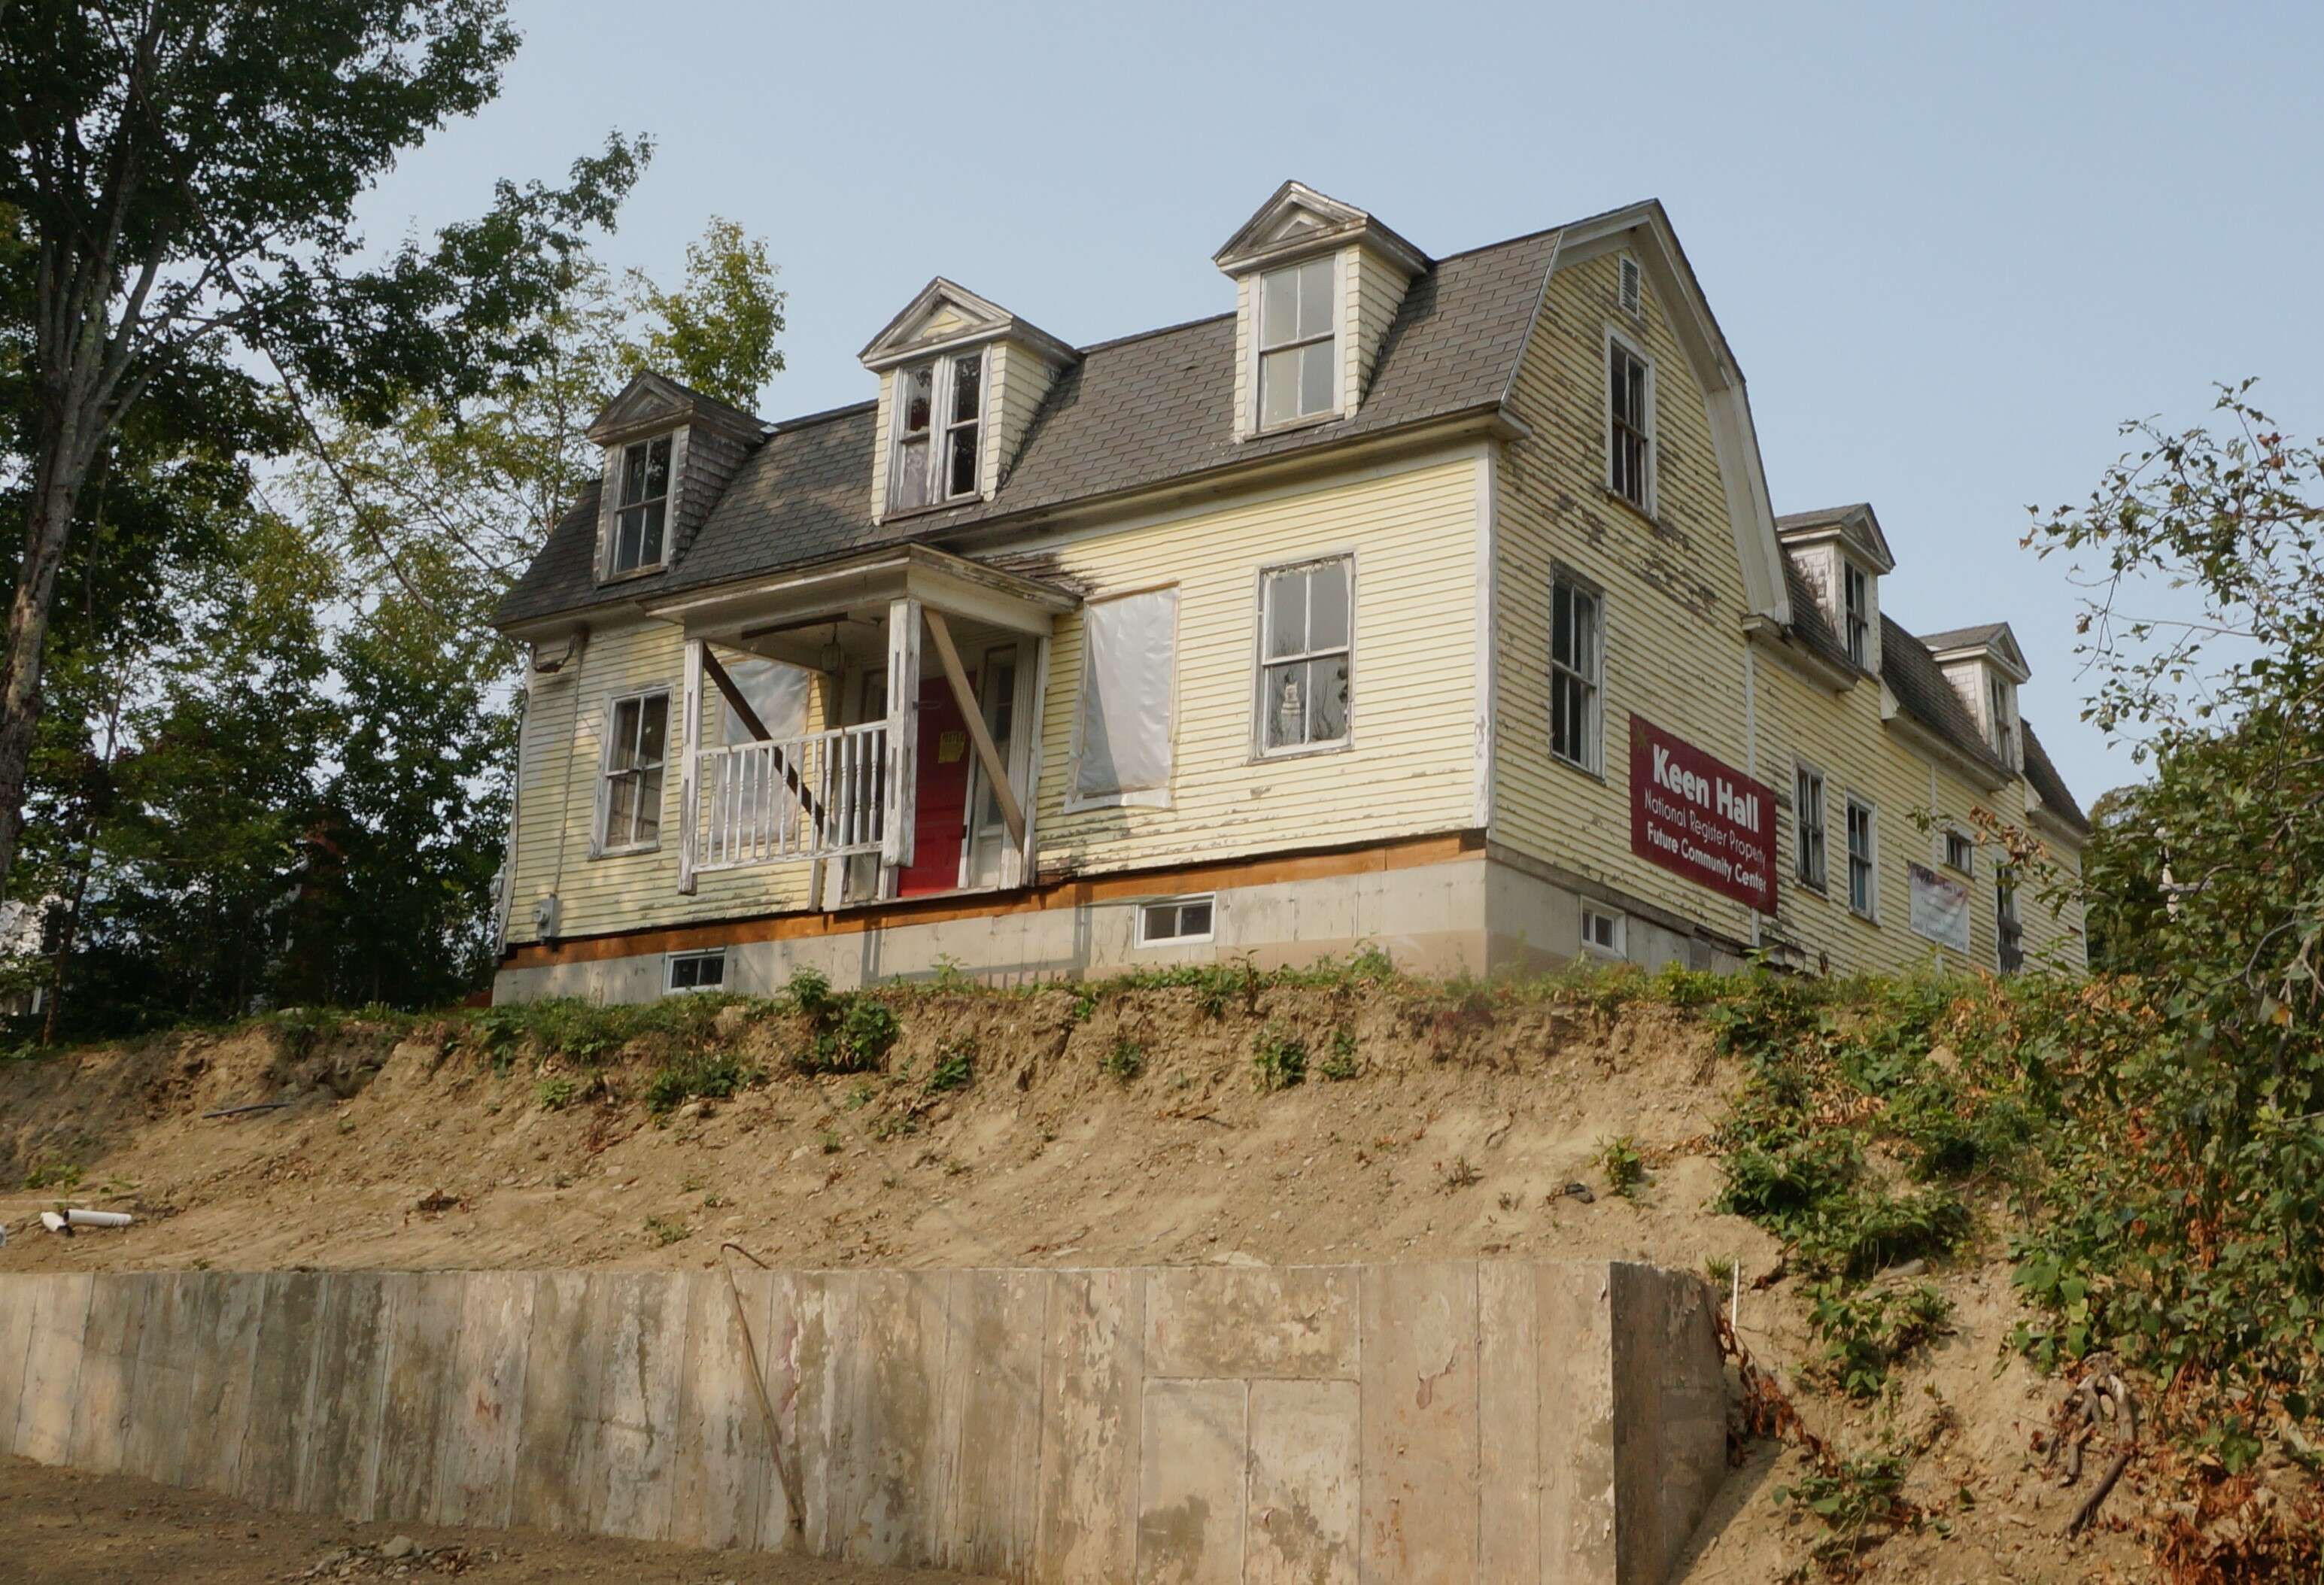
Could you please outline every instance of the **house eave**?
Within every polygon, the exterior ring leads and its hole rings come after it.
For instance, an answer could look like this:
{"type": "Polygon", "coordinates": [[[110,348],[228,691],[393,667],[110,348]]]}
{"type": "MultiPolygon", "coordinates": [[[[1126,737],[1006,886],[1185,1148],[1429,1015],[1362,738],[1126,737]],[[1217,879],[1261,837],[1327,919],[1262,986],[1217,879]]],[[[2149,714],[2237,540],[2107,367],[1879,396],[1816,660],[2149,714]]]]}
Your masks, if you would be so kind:
{"type": "Polygon", "coordinates": [[[1809,680],[1839,695],[1854,687],[1867,674],[1820,653],[1800,641],[1789,626],[1762,613],[1753,613],[1743,617],[1742,629],[1748,639],[1759,649],[1809,680]]]}

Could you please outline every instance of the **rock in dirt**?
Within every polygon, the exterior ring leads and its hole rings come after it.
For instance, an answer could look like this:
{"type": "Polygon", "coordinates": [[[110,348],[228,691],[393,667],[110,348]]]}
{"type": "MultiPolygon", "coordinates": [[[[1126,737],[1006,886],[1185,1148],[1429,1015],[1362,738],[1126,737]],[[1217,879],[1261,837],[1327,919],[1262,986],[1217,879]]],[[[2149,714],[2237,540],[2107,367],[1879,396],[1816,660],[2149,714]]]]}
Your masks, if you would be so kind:
{"type": "Polygon", "coordinates": [[[416,1550],[416,1544],[410,1535],[398,1534],[382,1547],[382,1557],[391,1561],[401,1560],[412,1554],[416,1550]]]}

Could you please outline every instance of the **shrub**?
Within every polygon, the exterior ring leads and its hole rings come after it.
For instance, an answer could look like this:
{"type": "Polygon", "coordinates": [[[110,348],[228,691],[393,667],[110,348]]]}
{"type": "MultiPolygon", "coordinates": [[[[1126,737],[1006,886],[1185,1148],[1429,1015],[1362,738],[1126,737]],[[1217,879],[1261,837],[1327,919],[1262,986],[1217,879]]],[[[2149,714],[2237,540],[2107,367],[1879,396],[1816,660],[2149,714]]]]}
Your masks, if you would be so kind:
{"type": "Polygon", "coordinates": [[[1360,1071],[1357,1057],[1357,1043],[1353,1036],[1345,1029],[1334,1030],[1330,1042],[1328,1054],[1319,1064],[1318,1073],[1326,1081],[1343,1082],[1356,1078],[1360,1071]]]}
{"type": "Polygon", "coordinates": [[[1140,1077],[1146,1066],[1146,1059],[1142,1046],[1137,1042],[1125,1037],[1117,1040],[1111,1048],[1101,1057],[1099,1064],[1102,1073],[1126,1084],[1140,1077]]]}
{"type": "Polygon", "coordinates": [[[966,1087],[973,1079],[973,1044],[964,1040],[950,1044],[939,1049],[936,1062],[923,1087],[926,1093],[937,1094],[966,1087]]]}
{"type": "Polygon", "coordinates": [[[727,1100],[764,1075],[731,1055],[696,1055],[661,1066],[647,1083],[644,1096],[649,1110],[658,1114],[665,1113],[691,1098],[727,1100]]]}
{"type": "Polygon", "coordinates": [[[78,1188],[83,1180],[84,1168],[78,1164],[59,1162],[39,1164],[29,1171],[24,1180],[24,1187],[28,1190],[62,1189],[69,1191],[78,1188]]]}
{"type": "Polygon", "coordinates": [[[1938,1290],[1924,1282],[1904,1291],[1885,1288],[1849,1288],[1840,1281],[1827,1281],[1810,1287],[1810,1326],[1824,1345],[1811,1370],[1821,1382],[1861,1401],[1877,1396],[1886,1385],[1889,1366],[1943,1332],[1953,1306],[1938,1290]]]}
{"type": "Polygon", "coordinates": [[[536,1089],[537,1101],[541,1110],[550,1111],[560,1110],[572,1102],[577,1093],[577,1086],[571,1077],[558,1075],[542,1079],[536,1089]]]}
{"type": "Polygon", "coordinates": [[[1634,1136],[1625,1134],[1601,1141],[1597,1159],[1613,1192],[1625,1199],[1634,1199],[1646,1176],[1645,1162],[1634,1136]]]}
{"type": "Polygon", "coordinates": [[[1259,1088],[1265,1092],[1278,1091],[1303,1083],[1305,1080],[1308,1054],[1305,1046],[1288,1028],[1271,1021],[1254,1037],[1254,1076],[1259,1088]]]}

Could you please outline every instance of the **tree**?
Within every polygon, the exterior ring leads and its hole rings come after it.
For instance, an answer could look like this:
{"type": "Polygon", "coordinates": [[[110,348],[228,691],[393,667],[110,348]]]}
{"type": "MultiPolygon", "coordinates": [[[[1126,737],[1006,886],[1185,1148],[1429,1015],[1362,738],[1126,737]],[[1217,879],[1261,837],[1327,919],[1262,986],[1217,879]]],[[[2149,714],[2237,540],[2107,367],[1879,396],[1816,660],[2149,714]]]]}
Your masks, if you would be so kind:
{"type": "Polygon", "coordinates": [[[687,245],[686,283],[675,292],[665,292],[641,272],[632,271],[629,278],[636,308],[661,323],[649,329],[641,346],[633,349],[631,368],[650,367],[718,400],[749,412],[770,376],[784,368],[784,358],[774,342],[786,327],[783,313],[787,294],[773,288],[775,271],[762,240],[752,238],[733,221],[713,216],[703,238],[687,245]]]}
{"type": "Polygon", "coordinates": [[[500,184],[489,213],[361,269],[353,205],[401,152],[491,99],[517,41],[500,0],[19,0],[0,9],[0,203],[13,207],[28,284],[31,410],[24,535],[0,659],[0,882],[15,859],[56,582],[105,443],[157,385],[193,364],[238,351],[275,367],[290,388],[375,419],[416,391],[451,400],[483,388],[522,349],[521,326],[550,298],[585,227],[608,224],[645,151],[615,138],[601,155],[576,162],[567,188],[500,184]]]}

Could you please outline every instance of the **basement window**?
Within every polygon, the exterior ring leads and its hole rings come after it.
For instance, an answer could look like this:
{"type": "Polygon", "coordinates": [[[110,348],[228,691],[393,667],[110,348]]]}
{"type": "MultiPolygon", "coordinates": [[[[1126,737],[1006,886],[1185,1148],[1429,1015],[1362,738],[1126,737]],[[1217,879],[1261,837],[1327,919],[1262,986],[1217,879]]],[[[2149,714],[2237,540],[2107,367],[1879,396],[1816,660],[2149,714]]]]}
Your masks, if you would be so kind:
{"type": "Polygon", "coordinates": [[[1331,412],[1337,408],[1338,365],[1334,309],[1336,272],[1333,259],[1326,257],[1265,273],[1259,280],[1258,378],[1259,425],[1263,429],[1331,412]]]}
{"type": "Polygon", "coordinates": [[[663,562],[673,440],[669,435],[629,445],[622,450],[618,479],[619,493],[612,542],[607,561],[608,576],[616,576],[656,567],[663,562]]]}
{"type": "Polygon", "coordinates": [[[978,494],[983,355],[980,352],[936,359],[901,371],[896,377],[892,451],[890,463],[889,502],[890,511],[910,511],[973,497],[978,494]]]}
{"type": "Polygon", "coordinates": [[[1583,951],[1597,955],[1619,958],[1626,956],[1626,916],[1590,902],[1582,904],[1581,936],[1583,951]]]}
{"type": "Polygon", "coordinates": [[[1214,896],[1206,894],[1141,904],[1138,913],[1137,943],[1139,947],[1207,943],[1213,939],[1214,896]]]}
{"type": "Polygon", "coordinates": [[[666,993],[719,991],[724,986],[726,963],[725,949],[669,954],[666,960],[666,993]]]}

